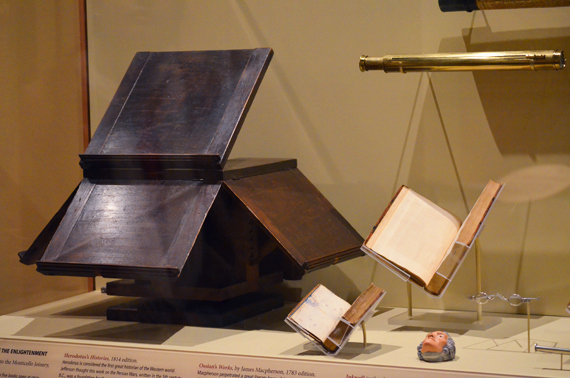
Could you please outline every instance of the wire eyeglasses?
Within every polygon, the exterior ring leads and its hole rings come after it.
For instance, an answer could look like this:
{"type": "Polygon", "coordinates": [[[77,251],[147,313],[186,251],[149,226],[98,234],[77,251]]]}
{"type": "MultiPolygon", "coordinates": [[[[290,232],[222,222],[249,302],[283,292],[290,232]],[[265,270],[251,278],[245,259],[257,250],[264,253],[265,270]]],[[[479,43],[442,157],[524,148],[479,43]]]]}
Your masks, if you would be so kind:
{"type": "Polygon", "coordinates": [[[523,297],[518,294],[511,294],[508,298],[498,293],[494,294],[488,294],[484,292],[480,292],[474,296],[469,296],[468,299],[473,300],[479,304],[484,304],[491,300],[495,299],[497,297],[502,300],[508,302],[512,306],[518,307],[524,303],[528,303],[534,300],[538,300],[540,298],[523,297]]]}

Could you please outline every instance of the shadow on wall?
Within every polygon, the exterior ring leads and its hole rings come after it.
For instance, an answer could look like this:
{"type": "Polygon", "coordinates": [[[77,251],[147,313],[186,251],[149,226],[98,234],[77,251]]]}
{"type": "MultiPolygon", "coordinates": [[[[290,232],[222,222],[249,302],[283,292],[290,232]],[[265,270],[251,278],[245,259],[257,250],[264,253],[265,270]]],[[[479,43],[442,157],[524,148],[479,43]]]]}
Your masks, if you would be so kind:
{"type": "MultiPolygon", "coordinates": [[[[468,73],[436,73],[428,75],[428,84],[415,138],[408,140],[412,147],[408,184],[423,195],[462,218],[465,210],[472,206],[483,184],[490,178],[505,182],[505,188],[482,239],[483,287],[549,298],[533,306],[535,313],[560,315],[568,302],[567,296],[561,295],[568,286],[568,276],[560,266],[566,267],[568,224],[568,189],[570,185],[570,166],[566,163],[570,152],[570,68],[557,71],[475,71],[468,73]]],[[[562,50],[570,55],[570,28],[546,29],[494,33],[488,28],[465,29],[463,37],[441,39],[438,52],[463,52],[538,50],[562,50]]],[[[466,298],[475,288],[475,255],[473,251],[466,259],[438,307],[449,309],[470,310],[466,298]]],[[[434,308],[434,301],[414,297],[414,307],[434,308]]]]}
{"type": "MultiPolygon", "coordinates": [[[[473,71],[474,78],[488,123],[499,150],[503,155],[514,154],[527,154],[533,158],[539,154],[570,154],[570,129],[568,125],[570,115],[570,68],[557,71],[524,72],[516,71],[473,71]]],[[[563,50],[567,56],[570,52],[570,28],[546,29],[493,33],[489,27],[464,30],[464,40],[467,52],[537,50],[563,50]]]]}

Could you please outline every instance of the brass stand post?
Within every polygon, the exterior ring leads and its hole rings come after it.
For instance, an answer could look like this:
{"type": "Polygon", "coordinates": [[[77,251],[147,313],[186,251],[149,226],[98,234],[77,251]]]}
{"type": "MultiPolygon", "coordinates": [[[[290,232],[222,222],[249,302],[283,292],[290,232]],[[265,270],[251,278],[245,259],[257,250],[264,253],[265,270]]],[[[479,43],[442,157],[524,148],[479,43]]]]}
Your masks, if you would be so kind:
{"type": "MultiPolygon", "coordinates": [[[[481,261],[481,255],[478,240],[475,240],[475,248],[476,270],[476,289],[477,293],[478,293],[482,292],[481,261]]],[[[478,303],[477,306],[477,321],[481,321],[482,319],[482,309],[483,305],[478,303]]]]}
{"type": "Polygon", "coordinates": [[[408,317],[411,318],[412,316],[412,289],[411,284],[408,280],[406,283],[407,284],[407,288],[408,306],[408,317]]]}
{"type": "Polygon", "coordinates": [[[526,303],[527,313],[527,329],[528,347],[528,353],[530,353],[531,347],[530,325],[530,324],[530,301],[526,303]]]}

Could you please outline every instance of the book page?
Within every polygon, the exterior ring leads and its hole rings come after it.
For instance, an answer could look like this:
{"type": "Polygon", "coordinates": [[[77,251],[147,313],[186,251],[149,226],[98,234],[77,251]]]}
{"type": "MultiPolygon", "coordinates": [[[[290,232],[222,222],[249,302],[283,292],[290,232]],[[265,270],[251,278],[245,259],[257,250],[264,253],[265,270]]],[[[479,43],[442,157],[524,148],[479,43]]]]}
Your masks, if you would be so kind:
{"type": "Polygon", "coordinates": [[[404,197],[399,201],[394,201],[395,209],[390,209],[380,223],[366,245],[370,249],[399,266],[416,275],[425,283],[429,282],[457,234],[461,224],[459,219],[435,204],[409,189],[400,193],[404,197]]]}
{"type": "Polygon", "coordinates": [[[289,318],[323,342],[327,339],[329,335],[335,327],[342,316],[350,307],[350,304],[339,297],[322,285],[319,285],[304,301],[297,309],[294,313],[289,315],[289,318]]]}

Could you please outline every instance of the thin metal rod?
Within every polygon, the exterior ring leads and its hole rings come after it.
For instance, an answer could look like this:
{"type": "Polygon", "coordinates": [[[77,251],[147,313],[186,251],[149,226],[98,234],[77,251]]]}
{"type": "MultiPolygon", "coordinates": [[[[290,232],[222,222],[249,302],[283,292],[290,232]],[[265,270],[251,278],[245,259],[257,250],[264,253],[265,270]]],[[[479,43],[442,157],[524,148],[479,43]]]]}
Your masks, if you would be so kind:
{"type": "Polygon", "coordinates": [[[548,353],[563,354],[570,354],[570,349],[554,347],[552,347],[540,346],[536,344],[534,345],[535,351],[548,353]]]}
{"type": "Polygon", "coordinates": [[[413,315],[412,312],[412,287],[410,282],[408,281],[406,282],[407,286],[407,290],[408,306],[408,316],[410,319],[413,315]]]}
{"type": "Polygon", "coordinates": [[[543,352],[547,353],[560,354],[560,370],[564,370],[563,367],[563,356],[566,354],[570,354],[570,349],[561,348],[540,346],[536,344],[534,346],[535,352],[543,352]]]}
{"type": "MultiPolygon", "coordinates": [[[[482,292],[482,278],[481,257],[481,253],[478,240],[475,240],[475,249],[476,271],[476,288],[478,293],[482,292]]],[[[482,321],[483,304],[479,303],[477,305],[477,321],[482,321]]]]}
{"type": "Polygon", "coordinates": [[[362,72],[373,70],[383,70],[388,73],[393,72],[405,73],[410,72],[443,71],[503,70],[559,70],[564,68],[565,64],[564,52],[557,50],[529,50],[524,51],[479,52],[469,53],[442,53],[407,55],[386,55],[382,57],[371,57],[364,55],[360,57],[359,66],[362,72]]]}
{"type": "Polygon", "coordinates": [[[528,353],[532,352],[531,351],[531,342],[530,329],[531,331],[530,324],[530,302],[528,302],[526,303],[527,313],[527,329],[528,347],[528,353]]]}
{"type": "Polygon", "coordinates": [[[361,326],[363,333],[363,346],[365,349],[367,345],[367,341],[366,332],[365,323],[363,322],[362,321],[361,326]]]}

